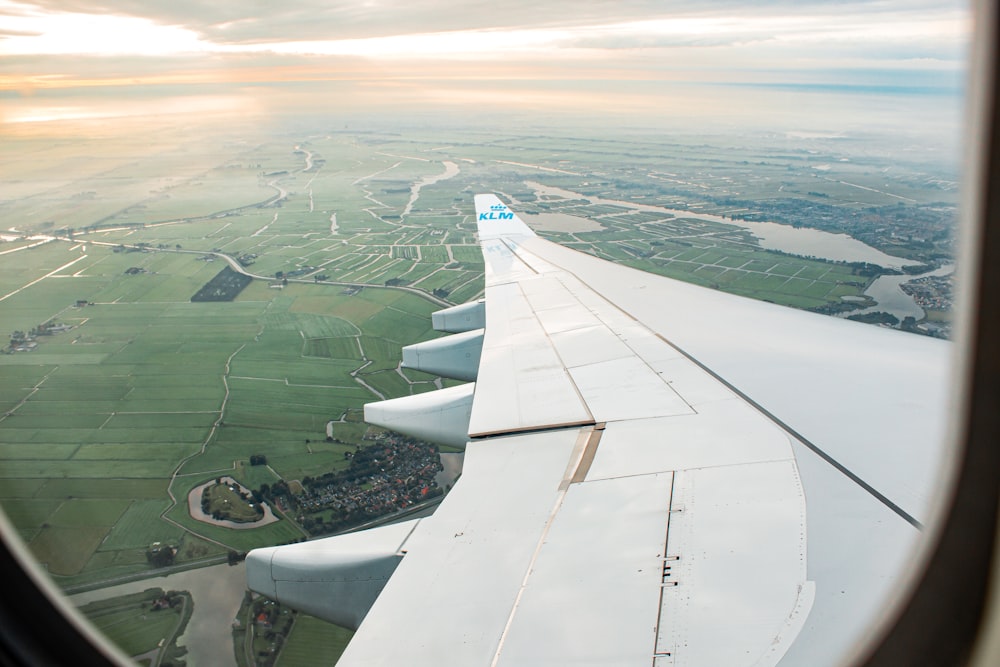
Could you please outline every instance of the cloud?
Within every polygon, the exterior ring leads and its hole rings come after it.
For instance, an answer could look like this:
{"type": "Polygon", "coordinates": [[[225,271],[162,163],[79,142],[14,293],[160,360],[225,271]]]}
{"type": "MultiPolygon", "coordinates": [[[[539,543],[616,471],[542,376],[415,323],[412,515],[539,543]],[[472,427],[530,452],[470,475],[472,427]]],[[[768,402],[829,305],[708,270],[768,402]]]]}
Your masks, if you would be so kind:
{"type": "Polygon", "coordinates": [[[0,40],[12,37],[16,38],[25,37],[38,37],[44,34],[40,31],[19,30],[13,29],[0,29],[0,40]]]}
{"type": "Polygon", "coordinates": [[[881,21],[884,26],[917,17],[967,11],[963,3],[938,0],[883,0],[875,2],[816,0],[805,5],[793,0],[769,0],[747,3],[720,0],[707,4],[690,0],[554,0],[467,0],[457,5],[451,0],[298,0],[280,3],[263,0],[216,0],[210,3],[189,0],[0,0],[0,16],[58,16],[129,17],[189,31],[206,42],[221,45],[297,41],[338,40],[472,30],[518,30],[595,26],[653,20],[665,20],[695,23],[701,20],[751,26],[774,17],[801,19],[823,15],[835,25],[845,21],[881,21]]]}
{"type": "Polygon", "coordinates": [[[181,0],[0,0],[0,54],[122,55],[233,58],[255,53],[282,56],[452,60],[518,59],[589,63],[601,58],[621,58],[643,66],[633,53],[639,53],[655,68],[654,57],[683,53],[693,69],[727,67],[734,71],[777,66],[780,60],[827,62],[827,68],[844,59],[883,61],[914,59],[950,61],[961,67],[969,21],[964,6],[945,2],[886,0],[878,2],[813,2],[806,6],[787,0],[751,3],[750,7],[726,0],[708,6],[686,0],[625,0],[621,2],[570,0],[468,0],[459,6],[445,0],[299,0],[293,3],[181,0]]]}
{"type": "Polygon", "coordinates": [[[293,3],[249,2],[238,0],[217,0],[207,3],[196,0],[108,0],[96,3],[79,0],[36,0],[32,4],[49,11],[111,14],[147,18],[163,25],[173,25],[193,31],[205,40],[220,44],[240,44],[296,40],[338,40],[433,32],[578,24],[603,20],[609,15],[636,18],[663,11],[663,3],[655,0],[625,0],[619,3],[589,0],[570,3],[562,2],[467,0],[459,4],[445,0],[378,0],[356,1],[299,0],[293,3]]]}
{"type": "MultiPolygon", "coordinates": [[[[699,97],[682,93],[690,84],[707,84],[734,115],[743,107],[718,91],[722,85],[883,86],[904,80],[908,86],[956,90],[963,66],[969,19],[964,6],[938,2],[814,2],[805,7],[790,0],[759,1],[747,7],[725,0],[710,5],[686,1],[630,0],[620,3],[589,0],[470,0],[459,5],[441,0],[300,0],[296,2],[159,0],[0,0],[0,53],[4,59],[0,95],[29,104],[36,117],[42,101],[92,97],[106,106],[109,99],[145,97],[175,99],[225,94],[227,102],[248,99],[248,108],[415,110],[433,105],[484,111],[496,107],[562,109],[571,112],[622,107],[655,114],[662,108],[697,121],[699,97]]],[[[756,89],[742,88],[738,99],[757,94],[756,89]]],[[[770,89],[761,99],[775,99],[770,89]]]]}
{"type": "Polygon", "coordinates": [[[690,0],[517,0],[401,0],[298,0],[291,2],[232,0],[102,0],[27,0],[23,3],[51,12],[128,16],[189,30],[204,40],[217,44],[242,44],[293,41],[336,40],[469,30],[537,29],[607,24],[656,18],[713,17],[749,17],[831,15],[841,18],[883,17],[906,17],[965,8],[964,4],[925,0],[883,0],[876,2],[821,0],[804,5],[796,0],[768,0],[749,3],[724,0],[707,3],[690,0]]]}

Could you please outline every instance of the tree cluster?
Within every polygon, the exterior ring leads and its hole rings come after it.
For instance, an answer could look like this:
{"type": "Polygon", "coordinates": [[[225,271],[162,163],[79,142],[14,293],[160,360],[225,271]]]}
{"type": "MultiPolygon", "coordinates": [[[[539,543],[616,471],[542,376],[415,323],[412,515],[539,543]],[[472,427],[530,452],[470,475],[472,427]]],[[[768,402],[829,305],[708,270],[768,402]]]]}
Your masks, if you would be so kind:
{"type": "Polygon", "coordinates": [[[177,552],[177,548],[173,546],[159,543],[155,543],[147,549],[146,553],[147,561],[155,567],[165,567],[173,564],[177,552]]]}

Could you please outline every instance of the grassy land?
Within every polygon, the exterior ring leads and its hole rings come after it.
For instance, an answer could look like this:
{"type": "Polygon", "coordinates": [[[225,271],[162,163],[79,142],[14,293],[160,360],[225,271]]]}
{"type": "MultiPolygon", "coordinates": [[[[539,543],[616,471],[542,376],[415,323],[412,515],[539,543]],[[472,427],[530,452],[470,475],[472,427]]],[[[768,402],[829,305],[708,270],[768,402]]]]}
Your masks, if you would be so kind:
{"type": "Polygon", "coordinates": [[[257,520],[262,516],[262,512],[245,500],[227,484],[223,483],[207,487],[203,492],[203,496],[207,501],[207,513],[213,516],[217,515],[225,519],[238,522],[252,522],[257,520]]]}
{"type": "Polygon", "coordinates": [[[237,614],[238,623],[233,630],[233,642],[236,662],[239,667],[251,667],[259,665],[275,665],[279,667],[295,667],[299,665],[315,665],[319,655],[325,664],[336,664],[354,633],[303,613],[297,613],[287,607],[247,593],[237,614]]]}
{"type": "MultiPolygon", "coordinates": [[[[233,303],[190,303],[190,295],[219,271],[195,256],[165,252],[125,253],[108,246],[90,245],[78,267],[86,281],[49,280],[20,293],[3,302],[13,327],[28,328],[50,319],[73,323],[75,328],[43,339],[35,352],[0,357],[2,394],[8,412],[0,420],[0,475],[8,509],[24,539],[52,573],[74,583],[147,567],[141,551],[153,541],[174,543],[188,531],[241,551],[260,545],[297,539],[303,534],[286,522],[239,533],[197,522],[186,516],[186,506],[177,506],[166,516],[181,525],[159,518],[171,505],[166,490],[175,469],[186,475],[171,483],[175,497],[183,498],[189,488],[226,470],[252,486],[280,475],[293,479],[342,466],[347,445],[325,444],[326,424],[377,398],[350,375],[367,363],[366,374],[397,365],[401,345],[429,335],[429,306],[413,295],[374,289],[348,296],[332,285],[292,285],[280,292],[256,282],[233,303]],[[249,455],[265,454],[272,465],[260,480],[247,476],[249,455]],[[142,265],[148,273],[128,275],[125,268],[142,265]],[[402,327],[378,315],[389,308],[402,327]],[[94,304],[75,307],[78,298],[94,304]]],[[[66,242],[58,242],[27,251],[51,259],[35,272],[65,265],[66,242]]],[[[363,432],[352,427],[337,435],[342,442],[359,442],[363,432]]]]}
{"type": "Polygon", "coordinates": [[[277,667],[309,667],[316,663],[316,656],[322,656],[331,664],[336,664],[354,633],[348,630],[299,612],[296,616],[292,629],[276,663],[277,667]]]}
{"type": "Polygon", "coordinates": [[[191,615],[192,607],[190,595],[185,592],[166,592],[156,587],[142,592],[90,603],[80,608],[81,612],[128,655],[134,657],[140,665],[152,665],[158,650],[161,656],[159,665],[177,664],[186,651],[176,645],[176,640],[182,633],[191,615]],[[154,609],[154,602],[164,600],[164,609],[154,609]]]}

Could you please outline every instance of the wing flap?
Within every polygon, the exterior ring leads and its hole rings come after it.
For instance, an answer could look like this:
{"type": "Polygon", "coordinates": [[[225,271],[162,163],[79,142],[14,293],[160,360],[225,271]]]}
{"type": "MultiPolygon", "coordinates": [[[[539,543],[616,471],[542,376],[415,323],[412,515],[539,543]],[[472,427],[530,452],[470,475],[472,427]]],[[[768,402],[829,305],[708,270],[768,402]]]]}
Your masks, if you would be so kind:
{"type": "Polygon", "coordinates": [[[340,661],[344,665],[488,665],[493,661],[502,630],[506,625],[524,579],[555,508],[559,487],[568,474],[567,464],[578,452],[578,428],[497,438],[467,445],[462,478],[448,497],[407,543],[407,553],[340,661]]]}
{"type": "MultiPolygon", "coordinates": [[[[406,542],[406,554],[342,659],[343,665],[472,665],[595,664],[645,665],[668,654],[679,665],[733,665],[774,664],[794,638],[812,602],[805,567],[805,506],[793,459],[766,461],[618,475],[587,464],[588,455],[622,447],[632,436],[651,444],[661,423],[689,417],[645,421],[644,428],[614,435],[614,430],[632,422],[608,425],[603,435],[589,427],[499,437],[468,443],[464,476],[445,503],[406,542]]],[[[676,463],[700,466],[715,460],[690,454],[708,448],[700,432],[689,432],[655,443],[665,451],[689,449],[676,463]]],[[[759,459],[775,453],[774,442],[756,447],[759,459]]],[[[768,433],[764,438],[781,441],[780,433],[768,433]]]]}
{"type": "Polygon", "coordinates": [[[812,606],[814,584],[806,580],[805,502],[794,460],[684,470],[676,474],[667,539],[667,564],[662,591],[659,629],[656,640],[656,655],[671,655],[676,666],[723,665],[775,665],[790,647],[812,606]]]}
{"type": "Polygon", "coordinates": [[[580,664],[648,666],[652,655],[664,559],[664,550],[673,474],[661,473],[626,479],[609,479],[570,485],[534,562],[499,648],[497,666],[580,664]]]}

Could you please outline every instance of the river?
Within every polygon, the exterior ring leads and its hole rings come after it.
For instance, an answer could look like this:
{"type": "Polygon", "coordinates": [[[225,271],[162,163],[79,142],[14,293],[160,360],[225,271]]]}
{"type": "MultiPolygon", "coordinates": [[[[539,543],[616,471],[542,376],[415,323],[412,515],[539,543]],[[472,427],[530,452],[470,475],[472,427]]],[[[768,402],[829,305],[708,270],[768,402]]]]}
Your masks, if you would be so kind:
{"type": "Polygon", "coordinates": [[[660,212],[680,218],[694,219],[736,226],[750,231],[759,241],[761,247],[807,257],[814,257],[831,261],[854,262],[868,262],[884,267],[897,269],[914,261],[889,255],[845,234],[835,234],[814,229],[794,227],[771,222],[757,222],[727,219],[717,215],[674,209],[662,206],[596,197],[548,186],[532,181],[524,182],[538,194],[571,199],[584,199],[595,204],[614,205],[640,211],[660,212]]]}
{"type": "Polygon", "coordinates": [[[186,647],[188,652],[186,658],[188,667],[232,667],[236,665],[231,637],[232,625],[241,604],[246,588],[245,568],[243,562],[233,566],[220,565],[191,570],[169,575],[136,581],[73,595],[69,598],[74,605],[81,606],[93,601],[116,597],[157,587],[167,590],[182,590],[191,592],[193,603],[192,615],[183,635],[178,640],[178,644],[186,647]]]}
{"type": "Polygon", "coordinates": [[[420,191],[423,187],[431,185],[443,180],[449,179],[457,175],[461,171],[456,163],[449,161],[445,161],[442,163],[446,170],[442,173],[425,177],[411,186],[411,195],[401,215],[403,217],[409,215],[419,196],[420,191]]]}
{"type": "MultiPolygon", "coordinates": [[[[844,234],[834,234],[814,229],[798,228],[771,222],[755,222],[726,219],[715,215],[672,209],[665,207],[590,196],[530,181],[524,182],[538,194],[569,199],[584,199],[596,204],[623,206],[635,210],[660,212],[679,217],[690,218],[737,226],[751,231],[758,239],[761,247],[797,255],[844,262],[869,262],[883,267],[898,269],[907,264],[916,264],[912,260],[891,256],[844,234]]],[[[918,275],[883,275],[876,279],[865,292],[878,305],[861,310],[851,311],[850,315],[882,311],[890,313],[900,320],[910,315],[920,321],[926,314],[913,298],[901,290],[901,285],[922,277],[947,275],[955,270],[953,264],[918,275]]]]}

